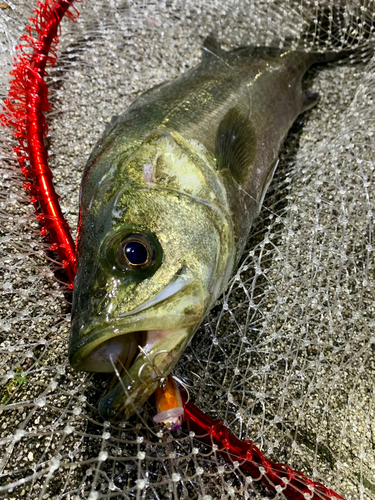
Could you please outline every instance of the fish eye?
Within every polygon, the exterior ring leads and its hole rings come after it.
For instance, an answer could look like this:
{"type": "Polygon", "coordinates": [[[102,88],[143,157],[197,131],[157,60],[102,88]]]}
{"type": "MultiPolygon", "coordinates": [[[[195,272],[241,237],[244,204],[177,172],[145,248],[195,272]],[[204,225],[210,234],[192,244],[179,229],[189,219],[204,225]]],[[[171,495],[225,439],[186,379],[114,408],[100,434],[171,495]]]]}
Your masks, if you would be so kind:
{"type": "Polygon", "coordinates": [[[130,271],[142,271],[150,268],[150,266],[155,262],[155,252],[152,243],[145,235],[139,233],[135,233],[127,236],[118,246],[117,255],[118,261],[123,270],[130,271]]]}

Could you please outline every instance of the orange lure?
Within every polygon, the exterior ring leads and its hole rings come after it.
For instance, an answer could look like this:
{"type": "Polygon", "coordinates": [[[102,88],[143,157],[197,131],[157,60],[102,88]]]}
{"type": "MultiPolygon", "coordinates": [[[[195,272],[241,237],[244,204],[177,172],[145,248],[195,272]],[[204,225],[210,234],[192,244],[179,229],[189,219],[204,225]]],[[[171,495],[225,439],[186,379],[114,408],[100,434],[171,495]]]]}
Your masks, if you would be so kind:
{"type": "Polygon", "coordinates": [[[184,411],[182,399],[179,388],[178,388],[176,383],[172,376],[168,376],[163,385],[158,388],[155,393],[155,401],[158,414],[153,417],[154,422],[163,423],[169,430],[176,430],[180,428],[182,423],[184,411]]]}

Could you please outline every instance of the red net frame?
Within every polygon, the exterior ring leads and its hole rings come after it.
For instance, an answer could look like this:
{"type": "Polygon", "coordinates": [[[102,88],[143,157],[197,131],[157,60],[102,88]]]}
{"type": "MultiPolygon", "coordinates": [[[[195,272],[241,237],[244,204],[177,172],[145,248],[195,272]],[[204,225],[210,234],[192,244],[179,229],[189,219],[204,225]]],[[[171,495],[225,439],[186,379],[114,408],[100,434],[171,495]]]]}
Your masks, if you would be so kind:
{"type": "Polygon", "coordinates": [[[4,103],[3,113],[0,118],[2,124],[12,128],[19,145],[14,148],[26,180],[23,186],[28,192],[36,210],[36,215],[42,227],[40,233],[45,235],[50,244],[50,251],[57,251],[68,278],[68,287],[72,289],[76,270],[76,251],[69,227],[63,216],[59,202],[59,197],[54,189],[52,173],[48,165],[48,156],[44,141],[48,131],[44,114],[49,110],[48,89],[44,79],[47,73],[46,68],[55,64],[57,59],[56,48],[58,41],[60,20],[65,16],[75,21],[78,15],[77,10],[69,11],[74,0],[49,0],[44,3],[38,2],[33,17],[29,19],[30,25],[26,27],[27,34],[21,36],[22,44],[16,47],[17,53],[11,74],[13,78],[8,96],[4,103]]]}
{"type": "Polygon", "coordinates": [[[310,479],[300,472],[293,469],[286,464],[269,461],[251,440],[241,440],[232,434],[222,421],[216,421],[200,410],[192,403],[187,400],[186,395],[183,391],[184,411],[184,417],[196,438],[215,448],[216,454],[223,457],[226,461],[237,465],[252,477],[254,481],[261,481],[269,490],[281,493],[289,500],[327,500],[338,499],[345,500],[342,496],[320,483],[310,479]]]}

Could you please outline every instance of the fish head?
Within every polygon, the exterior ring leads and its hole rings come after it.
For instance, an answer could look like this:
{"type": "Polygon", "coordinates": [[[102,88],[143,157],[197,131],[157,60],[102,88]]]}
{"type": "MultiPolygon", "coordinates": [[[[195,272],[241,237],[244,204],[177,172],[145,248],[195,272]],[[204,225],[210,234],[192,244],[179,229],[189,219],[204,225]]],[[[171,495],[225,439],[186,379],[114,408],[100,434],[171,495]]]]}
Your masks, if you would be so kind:
{"type": "MultiPolygon", "coordinates": [[[[232,244],[230,227],[220,211],[194,196],[163,183],[157,175],[150,183],[150,168],[164,158],[164,170],[174,158],[164,142],[157,139],[121,162],[121,168],[117,168],[113,174],[95,179],[95,171],[92,180],[83,185],[81,197],[82,224],[78,240],[78,267],[73,297],[72,322],[69,355],[70,363],[75,369],[96,372],[115,373],[112,382],[99,404],[99,411],[106,420],[115,421],[126,420],[148,399],[176,364],[207,311],[220,292],[231,270],[232,257],[229,250],[232,244]],[[141,180],[135,173],[140,171],[143,176],[141,180]]],[[[186,156],[184,161],[189,165],[193,160],[189,155],[180,151],[180,156],[186,156]]],[[[178,145],[169,137],[167,142],[179,151],[178,145]]]]}

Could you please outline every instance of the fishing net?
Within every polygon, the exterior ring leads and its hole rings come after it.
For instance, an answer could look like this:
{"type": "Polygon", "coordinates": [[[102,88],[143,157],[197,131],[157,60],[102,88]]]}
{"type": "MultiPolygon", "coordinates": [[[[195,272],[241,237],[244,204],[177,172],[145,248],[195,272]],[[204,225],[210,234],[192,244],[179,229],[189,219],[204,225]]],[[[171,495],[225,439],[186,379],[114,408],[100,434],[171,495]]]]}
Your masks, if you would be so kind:
{"type": "MultiPolygon", "coordinates": [[[[272,461],[285,463],[333,489],[347,499],[375,499],[375,335],[374,249],[372,240],[374,213],[374,102],[375,66],[368,52],[361,52],[354,65],[350,61],[313,69],[308,73],[306,85],[321,95],[319,105],[298,119],[283,148],[277,171],[239,267],[228,288],[204,322],[173,373],[187,386],[193,402],[211,417],[222,420],[239,439],[251,439],[272,461]]],[[[154,409],[151,401],[131,421],[113,426],[99,417],[96,404],[108,383],[107,376],[75,372],[67,363],[71,296],[53,274],[58,265],[45,260],[46,245],[22,184],[11,132],[2,128],[0,148],[0,251],[1,295],[0,374],[2,378],[0,401],[0,497],[12,499],[201,499],[259,499],[284,498],[281,492],[269,492],[239,469],[238,463],[225,463],[215,449],[196,440],[186,427],[173,433],[151,422],[154,409]]],[[[57,192],[61,195],[62,210],[72,228],[77,226],[80,177],[89,153],[113,115],[121,113],[142,92],[159,83],[174,78],[198,63],[204,38],[213,32],[227,49],[250,44],[309,44],[315,37],[303,38],[307,22],[319,16],[319,3],[306,0],[262,1],[168,0],[164,2],[84,0],[76,6],[81,14],[77,23],[63,20],[56,67],[49,70],[48,81],[51,110],[47,118],[50,133],[46,139],[57,192]]],[[[0,90],[3,100],[7,95],[14,51],[33,8],[32,1],[0,2],[0,90]]],[[[355,19],[357,28],[346,35],[357,41],[370,33],[366,21],[373,16],[373,2],[346,4],[346,13],[355,19]]],[[[327,47],[333,41],[327,32],[327,47]]]]}

